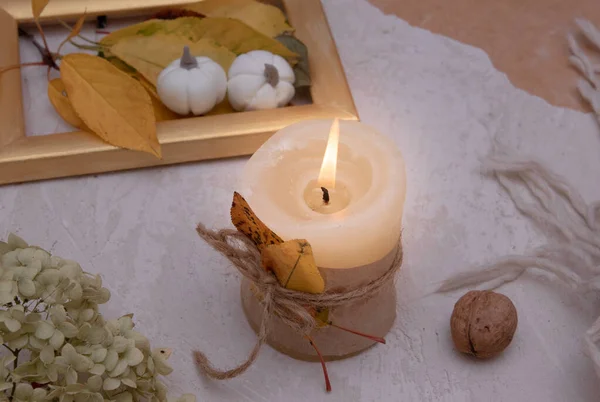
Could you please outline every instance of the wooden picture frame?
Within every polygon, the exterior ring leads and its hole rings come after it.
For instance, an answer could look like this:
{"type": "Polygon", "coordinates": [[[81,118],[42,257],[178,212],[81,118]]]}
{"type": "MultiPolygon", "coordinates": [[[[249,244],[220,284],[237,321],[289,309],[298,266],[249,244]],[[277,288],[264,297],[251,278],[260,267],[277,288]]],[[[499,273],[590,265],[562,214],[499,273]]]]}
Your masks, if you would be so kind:
{"type": "MultiPolygon", "coordinates": [[[[160,122],[157,126],[158,139],[162,147],[163,159],[158,159],[146,153],[117,148],[106,143],[94,135],[86,132],[72,132],[41,136],[26,136],[21,91],[21,74],[17,68],[0,76],[0,184],[14,183],[180,163],[252,154],[276,131],[295,122],[307,119],[334,118],[357,120],[358,116],[320,0],[283,0],[288,19],[295,30],[295,34],[308,48],[312,82],[311,93],[313,103],[309,105],[291,106],[278,109],[227,114],[160,122]]],[[[52,0],[44,12],[42,22],[60,18],[68,20],[81,15],[84,5],[90,18],[97,15],[120,16],[133,15],[174,4],[173,0],[89,0],[85,2],[69,0],[52,0]]],[[[18,25],[33,22],[29,0],[0,0],[0,67],[19,63],[18,25]]],[[[199,0],[177,2],[177,6],[199,0]]]]}

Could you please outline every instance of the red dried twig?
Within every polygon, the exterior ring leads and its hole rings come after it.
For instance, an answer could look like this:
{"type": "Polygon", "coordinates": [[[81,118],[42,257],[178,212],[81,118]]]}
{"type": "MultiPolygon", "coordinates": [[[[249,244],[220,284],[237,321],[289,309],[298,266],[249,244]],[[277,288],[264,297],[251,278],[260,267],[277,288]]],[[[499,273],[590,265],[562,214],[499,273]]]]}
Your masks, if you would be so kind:
{"type": "Polygon", "coordinates": [[[326,389],[327,392],[331,392],[332,389],[326,365],[322,355],[313,340],[309,335],[305,335],[306,339],[310,342],[311,345],[315,350],[320,360],[322,366],[324,377],[325,377],[326,389]]]}

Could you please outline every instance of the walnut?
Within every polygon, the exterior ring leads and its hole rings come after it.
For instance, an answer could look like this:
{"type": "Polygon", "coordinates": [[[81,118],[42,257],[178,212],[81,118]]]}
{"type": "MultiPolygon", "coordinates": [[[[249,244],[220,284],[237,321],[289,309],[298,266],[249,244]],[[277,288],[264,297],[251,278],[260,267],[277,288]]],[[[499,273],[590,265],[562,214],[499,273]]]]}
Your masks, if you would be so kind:
{"type": "Polygon", "coordinates": [[[518,322],[517,311],[509,298],[501,294],[490,291],[470,291],[460,298],[455,305],[451,318],[451,333],[456,348],[461,352],[473,355],[479,358],[489,358],[501,353],[512,341],[518,322]]]}

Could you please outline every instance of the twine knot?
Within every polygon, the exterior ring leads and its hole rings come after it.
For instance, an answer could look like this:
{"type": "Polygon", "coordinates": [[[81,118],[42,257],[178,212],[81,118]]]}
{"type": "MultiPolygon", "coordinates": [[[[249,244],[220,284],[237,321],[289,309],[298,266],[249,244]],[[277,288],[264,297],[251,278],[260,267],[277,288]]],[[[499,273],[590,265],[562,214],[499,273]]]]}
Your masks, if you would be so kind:
{"type": "Polygon", "coordinates": [[[236,377],[243,373],[254,363],[262,346],[268,338],[271,318],[275,315],[300,335],[307,336],[317,327],[317,322],[307,308],[319,309],[336,307],[370,297],[395,278],[395,274],[399,270],[402,260],[402,248],[398,247],[397,253],[389,269],[380,277],[358,288],[338,291],[329,291],[319,294],[312,294],[288,289],[280,285],[275,276],[262,267],[261,254],[253,242],[243,234],[236,230],[224,229],[216,231],[210,230],[200,223],[197,228],[197,232],[205,241],[229,260],[242,275],[252,283],[264,309],[256,343],[246,361],[231,370],[221,370],[214,367],[204,353],[197,351],[193,353],[199,369],[210,378],[222,380],[236,377]]]}

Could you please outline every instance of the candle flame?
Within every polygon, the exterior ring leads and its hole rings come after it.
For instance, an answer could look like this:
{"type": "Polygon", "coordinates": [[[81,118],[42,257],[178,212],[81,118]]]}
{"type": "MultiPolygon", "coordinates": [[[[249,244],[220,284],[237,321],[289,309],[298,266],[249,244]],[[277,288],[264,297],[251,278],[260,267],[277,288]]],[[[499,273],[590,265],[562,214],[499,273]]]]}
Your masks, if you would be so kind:
{"type": "Polygon", "coordinates": [[[339,141],[339,121],[336,117],[331,127],[326,148],[318,179],[318,185],[329,189],[334,189],[335,187],[337,162],[338,147],[339,141]]]}

